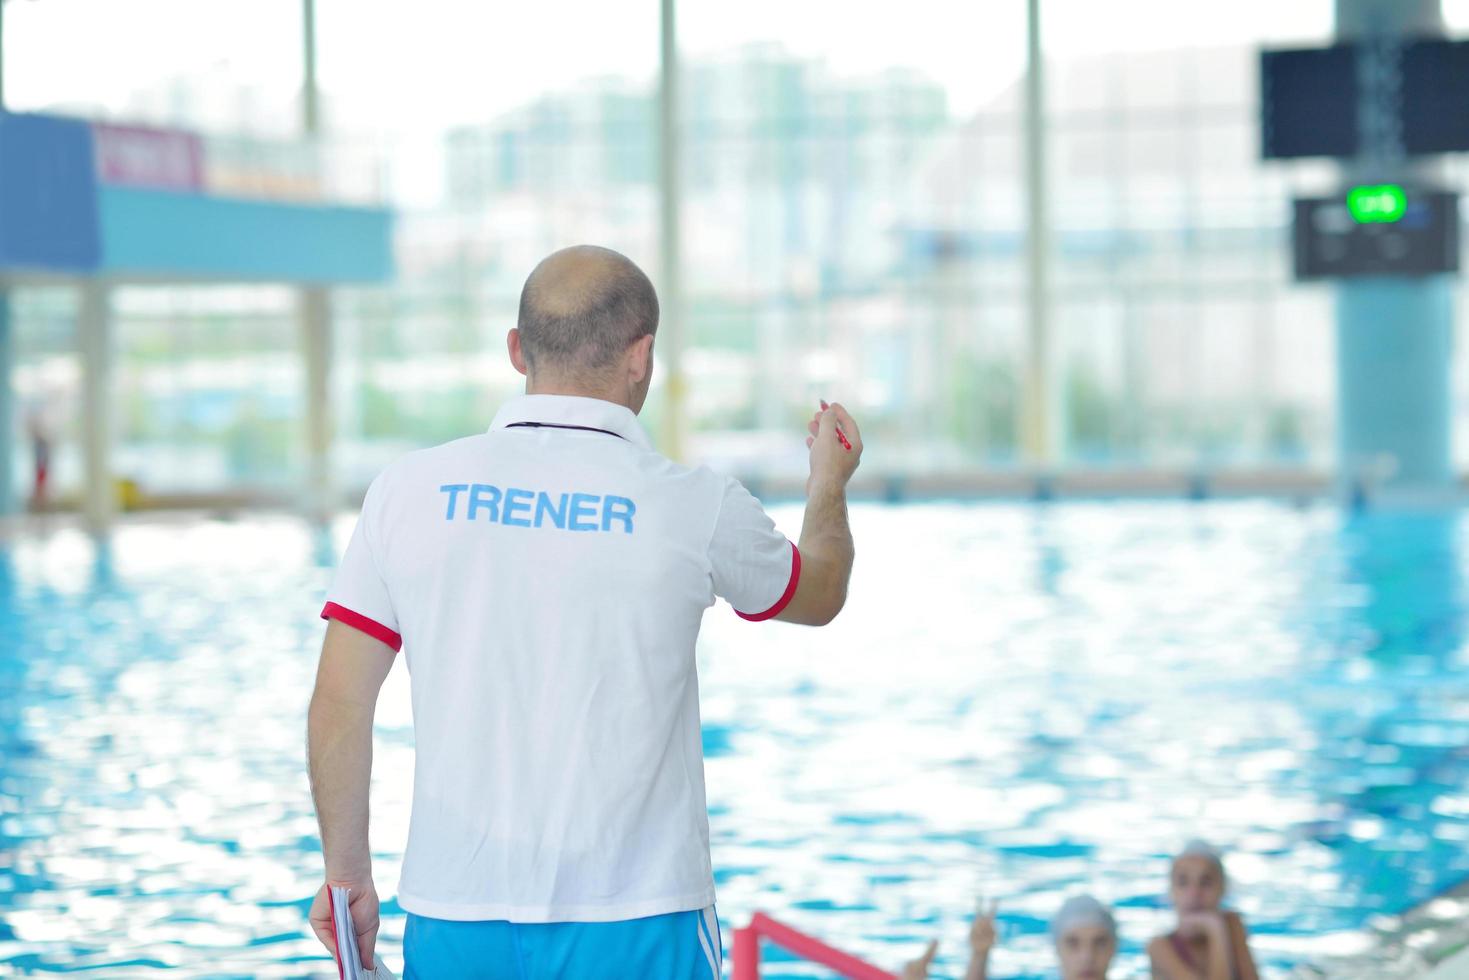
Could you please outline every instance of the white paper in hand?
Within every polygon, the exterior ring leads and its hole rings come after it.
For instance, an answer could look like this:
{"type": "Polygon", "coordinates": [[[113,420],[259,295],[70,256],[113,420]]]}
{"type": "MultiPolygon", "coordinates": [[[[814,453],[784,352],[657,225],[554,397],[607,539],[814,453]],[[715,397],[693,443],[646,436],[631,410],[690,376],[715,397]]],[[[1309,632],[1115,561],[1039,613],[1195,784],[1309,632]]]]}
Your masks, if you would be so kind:
{"type": "Polygon", "coordinates": [[[349,908],[349,889],[344,886],[329,886],[329,901],[333,918],[335,939],[338,952],[337,961],[340,980],[396,980],[393,974],[383,963],[380,957],[374,956],[374,969],[364,969],[361,963],[356,935],[349,908]]]}

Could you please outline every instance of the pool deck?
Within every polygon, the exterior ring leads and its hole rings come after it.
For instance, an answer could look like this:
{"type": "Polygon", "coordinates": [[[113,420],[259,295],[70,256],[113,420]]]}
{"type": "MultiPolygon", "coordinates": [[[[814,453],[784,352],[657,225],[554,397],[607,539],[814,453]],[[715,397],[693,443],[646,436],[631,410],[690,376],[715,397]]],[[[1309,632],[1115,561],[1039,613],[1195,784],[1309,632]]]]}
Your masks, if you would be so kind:
{"type": "Polygon", "coordinates": [[[1372,924],[1370,930],[1376,941],[1371,951],[1354,956],[1323,960],[1314,967],[1297,970],[1298,977],[1323,977],[1340,980],[1469,980],[1469,880],[1400,916],[1384,918],[1372,924]]]}

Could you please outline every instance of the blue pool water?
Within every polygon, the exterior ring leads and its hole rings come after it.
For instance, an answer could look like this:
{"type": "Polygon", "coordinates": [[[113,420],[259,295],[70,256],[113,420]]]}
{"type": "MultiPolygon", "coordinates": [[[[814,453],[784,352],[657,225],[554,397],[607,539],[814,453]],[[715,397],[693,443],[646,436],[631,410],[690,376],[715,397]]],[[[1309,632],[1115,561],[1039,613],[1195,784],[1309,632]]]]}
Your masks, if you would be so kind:
{"type": "MultiPolygon", "coordinates": [[[[707,615],[700,649],[713,851],[725,932],[758,908],[893,969],[933,936],[943,943],[938,977],[960,972],[967,919],[979,894],[1000,899],[1003,937],[992,975],[1035,978],[1050,972],[1045,920],[1067,892],[1086,888],[1117,904],[1124,940],[1115,976],[1143,976],[1142,944],[1170,922],[1162,897],[1167,853],[1195,834],[1221,843],[1266,976],[1353,945],[1373,915],[1400,910],[1469,876],[1469,671],[1464,654],[1466,524],[1458,514],[1364,516],[1259,503],[855,506],[858,564],[846,613],[825,631],[739,621],[721,604],[707,615]]],[[[119,530],[106,547],[68,529],[13,541],[0,557],[0,929],[0,975],[79,971],[109,976],[335,976],[303,922],[321,867],[303,762],[304,716],[322,629],[316,611],[351,518],[320,534],[284,518],[139,524],[119,530]]],[[[379,949],[400,968],[403,915],[392,900],[407,823],[413,759],[406,673],[395,667],[380,704],[371,832],[386,916],[379,949]]],[[[770,954],[768,976],[822,975],[770,954]]],[[[780,507],[777,520],[794,534],[800,511],[780,507]]]]}

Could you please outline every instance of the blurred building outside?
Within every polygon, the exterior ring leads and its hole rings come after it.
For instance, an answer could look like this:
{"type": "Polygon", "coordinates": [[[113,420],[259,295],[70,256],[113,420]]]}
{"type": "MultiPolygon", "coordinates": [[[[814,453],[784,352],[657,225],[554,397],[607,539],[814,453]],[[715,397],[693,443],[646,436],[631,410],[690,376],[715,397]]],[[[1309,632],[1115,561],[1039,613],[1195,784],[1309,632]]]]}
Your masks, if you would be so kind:
{"type": "MultiPolygon", "coordinates": [[[[1011,473],[1027,466],[1018,437],[1027,319],[1021,81],[962,117],[949,110],[945,90],[914,67],[854,78],[768,43],[686,63],[682,72],[683,278],[690,456],[757,480],[794,477],[804,465],[799,425],[818,397],[840,397],[861,408],[871,444],[870,474],[1011,473]]],[[[1333,319],[1330,287],[1290,282],[1287,228],[1291,195],[1327,191],[1337,179],[1332,163],[1259,163],[1255,45],[1235,45],[1050,59],[1046,70],[1056,395],[1062,470],[1261,469],[1326,473],[1333,459],[1333,319]]],[[[325,99],[326,136],[318,142],[206,136],[206,183],[222,190],[291,199],[385,200],[397,206],[398,280],[392,287],[338,290],[333,305],[333,466],[339,487],[358,492],[386,461],[410,449],[478,431],[520,382],[502,351],[525,273],[550,250],[579,240],[610,244],[657,271],[657,91],[648,78],[581,78],[483,123],[451,128],[436,147],[396,147],[332,131],[330,94],[325,99]],[[442,179],[436,200],[397,203],[405,169],[423,169],[425,154],[442,179]]],[[[288,498],[304,478],[303,379],[294,292],[286,287],[250,286],[194,288],[129,286],[118,290],[114,469],[149,493],[288,498]]],[[[18,401],[59,406],[53,486],[61,499],[78,493],[74,295],[40,287],[14,293],[18,401]]],[[[163,91],[135,93],[129,117],[257,118],[248,90],[220,93],[181,78],[163,91]]],[[[662,402],[656,386],[646,417],[656,433],[662,402]]]]}

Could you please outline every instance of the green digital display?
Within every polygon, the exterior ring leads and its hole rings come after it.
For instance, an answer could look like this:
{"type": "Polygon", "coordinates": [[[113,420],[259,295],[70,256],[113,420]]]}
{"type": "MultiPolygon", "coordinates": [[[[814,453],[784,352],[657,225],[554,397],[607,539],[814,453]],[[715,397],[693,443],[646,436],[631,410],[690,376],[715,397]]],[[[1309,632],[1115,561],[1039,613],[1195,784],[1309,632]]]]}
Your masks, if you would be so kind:
{"type": "Polygon", "coordinates": [[[1359,223],[1390,223],[1399,221],[1407,210],[1407,197],[1403,186],[1393,184],[1360,186],[1353,188],[1347,193],[1347,207],[1353,219],[1359,223]]]}

